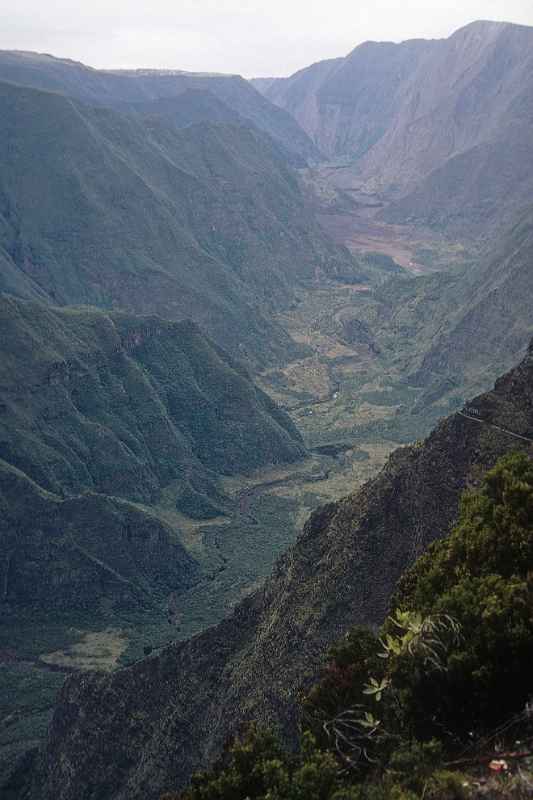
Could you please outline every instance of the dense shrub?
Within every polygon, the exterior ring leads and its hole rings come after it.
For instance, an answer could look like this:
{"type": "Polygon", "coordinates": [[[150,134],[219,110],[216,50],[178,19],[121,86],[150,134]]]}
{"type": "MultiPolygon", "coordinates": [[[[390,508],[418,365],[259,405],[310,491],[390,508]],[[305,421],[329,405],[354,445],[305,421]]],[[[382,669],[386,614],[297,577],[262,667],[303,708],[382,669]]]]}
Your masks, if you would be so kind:
{"type": "Polygon", "coordinates": [[[533,464],[524,454],[514,454],[504,458],[486,476],[481,490],[464,492],[458,523],[448,538],[434,543],[400,582],[393,606],[425,614],[448,614],[459,622],[462,632],[461,642],[447,654],[446,670],[435,674],[412,675],[410,708],[419,726],[434,719],[457,736],[495,726],[523,706],[533,688],[531,665],[533,658],[533,464]]]}

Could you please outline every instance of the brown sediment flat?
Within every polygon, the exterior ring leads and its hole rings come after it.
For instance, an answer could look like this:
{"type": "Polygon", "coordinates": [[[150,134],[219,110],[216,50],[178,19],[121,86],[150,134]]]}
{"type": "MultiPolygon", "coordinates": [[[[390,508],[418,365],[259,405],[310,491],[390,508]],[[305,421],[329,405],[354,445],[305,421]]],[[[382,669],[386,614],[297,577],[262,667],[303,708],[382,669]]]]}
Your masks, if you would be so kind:
{"type": "Polygon", "coordinates": [[[429,267],[416,261],[415,256],[416,250],[428,243],[419,238],[414,230],[405,226],[392,225],[376,221],[361,215],[347,214],[318,214],[319,221],[324,229],[335,241],[348,247],[352,253],[374,252],[383,254],[391,257],[400,265],[414,274],[427,274],[434,271],[429,267]]]}

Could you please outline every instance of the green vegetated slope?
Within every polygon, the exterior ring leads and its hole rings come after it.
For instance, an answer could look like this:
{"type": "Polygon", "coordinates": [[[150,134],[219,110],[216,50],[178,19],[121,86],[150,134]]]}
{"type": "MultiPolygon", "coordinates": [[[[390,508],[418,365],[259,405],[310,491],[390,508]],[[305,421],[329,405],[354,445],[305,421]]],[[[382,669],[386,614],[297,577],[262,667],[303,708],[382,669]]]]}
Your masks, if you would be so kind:
{"type": "Polygon", "coordinates": [[[56,304],[88,303],[108,308],[118,307],[142,313],[154,311],[168,318],[192,317],[227,350],[258,363],[278,362],[296,349],[288,336],[268,318],[269,306],[289,304],[295,285],[321,274],[358,274],[358,268],[347,252],[336,247],[320,232],[306,206],[296,178],[282,153],[268,136],[250,127],[204,123],[179,130],[163,119],[88,107],[62,96],[1,83],[0,104],[3,123],[0,138],[0,254],[7,267],[2,273],[0,288],[28,297],[43,297],[56,304]]]}
{"type": "Polygon", "coordinates": [[[204,122],[231,124],[245,126],[249,124],[245,118],[224,103],[212,92],[206,89],[196,88],[191,88],[174,97],[164,97],[153,100],[145,100],[130,104],[124,104],[123,108],[144,115],[149,115],[155,117],[162,117],[169,121],[178,128],[186,127],[204,122]]]}
{"type": "MultiPolygon", "coordinates": [[[[203,73],[189,73],[177,70],[97,70],[67,59],[61,59],[45,54],[16,51],[0,51],[0,79],[37,88],[59,92],[86,102],[111,107],[121,107],[161,100],[168,106],[175,99],[183,109],[183,95],[191,91],[208,92],[211,96],[209,107],[204,103],[203,114],[213,121],[213,114],[238,115],[242,121],[268,133],[297,163],[304,163],[305,159],[318,156],[319,152],[308,136],[289,113],[274,105],[240,76],[203,73]]],[[[173,120],[181,125],[191,123],[183,118],[173,120]]]]}
{"type": "MultiPolygon", "coordinates": [[[[486,390],[496,378],[522,358],[533,332],[532,272],[533,256],[533,214],[530,207],[507,233],[461,268],[419,277],[397,271],[365,292],[345,292],[342,287],[308,292],[289,320],[299,334],[314,328],[321,352],[321,360],[335,389],[327,402],[291,412],[310,446],[335,441],[409,443],[427,434],[441,418],[462,405],[466,398],[486,390]]],[[[290,393],[291,385],[282,372],[269,381],[273,391],[280,390],[294,403],[290,393]]],[[[307,361],[305,375],[312,376],[315,365],[307,361]]],[[[296,402],[309,400],[303,394],[296,402]]]]}
{"type": "Polygon", "coordinates": [[[453,376],[466,376],[472,386],[478,385],[488,370],[501,370],[520,355],[532,330],[533,306],[532,266],[533,262],[533,210],[531,207],[488,253],[474,270],[468,270],[462,278],[451,283],[442,315],[446,314],[445,325],[437,333],[421,365],[421,376],[429,374],[433,377],[444,371],[453,376]],[[455,308],[459,309],[459,314],[454,314],[455,308]]]}
{"type": "Polygon", "coordinates": [[[447,535],[457,517],[459,498],[465,486],[477,484],[502,455],[518,449],[529,453],[533,436],[533,354],[531,350],[521,364],[497,382],[495,389],[471,401],[467,419],[458,413],[444,420],[423,443],[397,450],[379,475],[346,500],[322,508],[312,516],[295,546],[282,558],[265,588],[237,606],[233,617],[194,639],[168,648],[158,656],[108,677],[95,675],[70,678],[62,691],[51,727],[47,750],[36,766],[34,796],[67,799],[100,795],[111,799],[157,797],[164,790],[182,787],[194,770],[215,760],[227,739],[247,719],[280,726],[289,742],[296,736],[300,690],[312,681],[324,662],[326,650],[357,623],[373,625],[383,623],[398,579],[430,543],[447,535]],[[112,750],[101,745],[112,741],[112,750]]]}
{"type": "MultiPolygon", "coordinates": [[[[219,618],[248,581],[252,583],[294,532],[282,530],[269,540],[270,519],[293,519],[285,503],[255,521],[241,520],[229,536],[221,523],[205,541],[201,524],[237,510],[220,487],[219,477],[299,460],[306,450],[292,422],[253,383],[241,365],[245,360],[255,367],[281,362],[303,351],[272,318],[272,312],[291,304],[295,288],[324,276],[360,279],[359,265],[322,234],[306,204],[291,163],[300,163],[300,156],[287,150],[200,80],[175,79],[170,95],[157,89],[158,77],[109,78],[117,87],[129,82],[131,91],[107,99],[76,91],[95,106],[63,94],[1,82],[0,181],[0,482],[1,524],[0,595],[3,604],[0,650],[2,694],[0,741],[0,774],[11,767],[19,753],[42,740],[61,670],[84,669],[89,648],[105,655],[90,662],[104,668],[138,656],[146,644],[155,645],[180,635],[167,621],[168,600],[189,591],[192,630],[219,618]],[[232,555],[231,542],[246,537],[254,523],[247,565],[259,551],[261,568],[244,566],[233,591],[230,577],[215,579],[232,555]],[[198,584],[210,580],[210,591],[203,596],[198,584]]],[[[225,91],[255,98],[269,121],[270,105],[240,79],[225,91]]],[[[36,74],[45,80],[47,71],[40,62],[36,74]]]]}
{"type": "MultiPolygon", "coordinates": [[[[136,317],[84,309],[62,310],[0,296],[0,324],[3,355],[0,370],[0,457],[2,461],[2,550],[7,555],[2,564],[2,597],[8,605],[40,603],[51,609],[69,600],[71,607],[82,606],[106,593],[93,577],[95,572],[119,594],[150,585],[150,577],[139,578],[142,559],[155,586],[160,580],[169,588],[180,571],[194,573],[192,561],[146,507],[158,501],[162,489],[172,483],[177,510],[199,519],[217,515],[231,506],[218,485],[219,475],[249,470],[265,464],[296,461],[303,453],[302,441],[289,419],[253,384],[245,371],[189,322],[171,323],[156,317],[136,317]],[[74,591],[78,582],[85,590],[74,591]]],[[[174,591],[185,583],[181,579],[175,582],[174,591]]]]}
{"type": "Polygon", "coordinates": [[[0,533],[3,556],[2,563],[3,647],[14,646],[15,637],[9,627],[11,615],[22,613],[27,623],[33,613],[44,629],[65,615],[74,623],[77,612],[79,625],[83,614],[89,614],[97,627],[102,615],[120,609],[124,611],[141,610],[162,600],[172,592],[181,593],[199,578],[198,566],[168,528],[146,510],[118,498],[92,493],[66,498],[45,491],[22,472],[1,460],[0,465],[0,503],[2,514],[0,533]]]}

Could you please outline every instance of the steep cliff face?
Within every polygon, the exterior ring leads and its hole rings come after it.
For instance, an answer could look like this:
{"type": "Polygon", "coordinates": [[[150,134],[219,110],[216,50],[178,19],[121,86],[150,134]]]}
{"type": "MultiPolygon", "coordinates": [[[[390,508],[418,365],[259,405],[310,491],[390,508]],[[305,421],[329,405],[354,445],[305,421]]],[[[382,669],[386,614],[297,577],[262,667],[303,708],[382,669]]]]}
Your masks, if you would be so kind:
{"type": "Polygon", "coordinates": [[[67,800],[101,797],[117,800],[156,798],[162,790],[183,784],[195,769],[215,759],[228,735],[246,718],[279,723],[290,738],[295,722],[295,700],[300,689],[312,680],[324,658],[325,649],[357,622],[376,624],[386,616],[388,602],[400,574],[431,541],[447,534],[456,515],[459,495],[464,487],[474,482],[504,453],[520,448],[530,452],[533,435],[533,348],[519,366],[497,382],[495,389],[471,401],[466,417],[458,413],[443,421],[423,443],[396,451],[382,472],[358,492],[313,514],[297,544],[283,557],[264,589],[238,606],[233,617],[191,641],[168,648],[160,655],[108,677],[92,675],[69,679],[62,692],[51,726],[47,748],[35,769],[33,797],[67,800]]]}
{"type": "Polygon", "coordinates": [[[325,106],[319,93],[323,83],[341,66],[343,59],[339,58],[318,62],[302,70],[287,78],[253,79],[252,84],[275,104],[289,111],[299,124],[313,139],[322,152],[327,155],[332,155],[336,148],[334,140],[338,114],[337,110],[329,109],[333,114],[334,119],[329,119],[325,106]]]}
{"type": "Polygon", "coordinates": [[[357,47],[347,57],[318,62],[286,79],[280,79],[263,89],[269,99],[291,112],[299,123],[312,137],[321,151],[330,156],[349,155],[359,159],[388,131],[398,107],[397,93],[415,71],[421,60],[431,48],[431,42],[413,41],[397,45],[390,43],[367,42],[357,47]]]}
{"type": "Polygon", "coordinates": [[[404,185],[432,172],[449,159],[478,146],[498,141],[516,125],[527,126],[527,105],[524,101],[531,89],[533,77],[531,46],[533,42],[533,28],[493,22],[476,22],[459,30],[446,40],[437,42],[402,89],[395,125],[390,128],[365,163],[364,170],[370,172],[386,151],[398,159],[397,165],[382,165],[382,176],[385,181],[402,179],[404,185]]]}
{"type": "Polygon", "coordinates": [[[288,78],[257,85],[273,102],[290,111],[323,151],[332,157],[347,156],[354,163],[352,184],[402,200],[384,212],[388,221],[419,221],[436,226],[454,226],[470,232],[503,219],[528,202],[533,184],[531,130],[531,94],[533,90],[533,28],[496,22],[475,22],[461,29],[445,40],[411,40],[400,44],[365,42],[343,59],[318,63],[288,78]]]}
{"type": "MultiPolygon", "coordinates": [[[[511,222],[515,214],[529,204],[531,197],[531,172],[532,148],[529,133],[533,119],[533,67],[531,80],[524,86],[522,96],[516,99],[508,114],[502,114],[500,129],[491,131],[491,137],[471,147],[455,149],[446,160],[424,175],[420,183],[416,180],[405,196],[390,205],[382,215],[387,222],[419,221],[439,229],[451,228],[461,235],[488,229],[491,233],[511,222]]],[[[406,147],[416,147],[416,143],[406,143],[406,147]]]]}

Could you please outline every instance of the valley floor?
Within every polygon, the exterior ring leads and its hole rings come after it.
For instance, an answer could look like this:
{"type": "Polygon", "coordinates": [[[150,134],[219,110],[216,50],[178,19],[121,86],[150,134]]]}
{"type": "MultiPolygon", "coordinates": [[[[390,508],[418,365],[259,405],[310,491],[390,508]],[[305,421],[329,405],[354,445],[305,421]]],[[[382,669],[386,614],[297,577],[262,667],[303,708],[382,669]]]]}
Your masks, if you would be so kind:
{"type": "Polygon", "coordinates": [[[468,256],[473,244],[455,240],[444,233],[414,224],[389,224],[379,218],[379,212],[387,206],[391,199],[383,194],[378,188],[362,183],[353,164],[341,159],[336,161],[319,164],[301,171],[301,176],[308,193],[312,197],[320,224],[334,241],[347,247],[353,254],[378,253],[391,257],[401,266],[414,275],[426,275],[439,270],[448,270],[456,264],[461,264],[468,256]]]}

